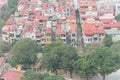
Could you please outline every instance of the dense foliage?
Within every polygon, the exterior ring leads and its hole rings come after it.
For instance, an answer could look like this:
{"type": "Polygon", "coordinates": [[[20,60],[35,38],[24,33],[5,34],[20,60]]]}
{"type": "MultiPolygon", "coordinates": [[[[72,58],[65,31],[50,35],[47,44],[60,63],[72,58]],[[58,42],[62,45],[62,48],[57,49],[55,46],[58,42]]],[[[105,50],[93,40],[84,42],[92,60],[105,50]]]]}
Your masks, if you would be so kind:
{"type": "Polygon", "coordinates": [[[86,44],[84,48],[84,53],[91,53],[97,48],[99,48],[97,47],[104,45],[100,42],[91,42],[93,43],[86,44]]]}
{"type": "Polygon", "coordinates": [[[51,75],[47,73],[41,74],[41,73],[30,70],[29,70],[25,72],[24,77],[23,76],[21,80],[66,80],[62,77],[57,75],[51,75]]]}
{"type": "Polygon", "coordinates": [[[113,44],[112,37],[109,35],[105,35],[105,39],[104,37],[103,42],[104,46],[109,47],[113,44]]]}
{"type": "Polygon", "coordinates": [[[102,46],[103,47],[99,47],[96,49],[94,51],[91,55],[90,53],[89,60],[93,60],[91,61],[95,63],[93,64],[97,66],[96,68],[98,69],[98,73],[99,73],[103,76],[103,80],[105,80],[105,75],[107,75],[119,69],[120,65],[120,55],[117,54],[111,51],[109,48],[102,46]]]}
{"type": "Polygon", "coordinates": [[[0,52],[4,53],[9,51],[10,49],[10,44],[4,41],[0,41],[0,52]]]}
{"type": "Polygon", "coordinates": [[[34,64],[37,58],[36,54],[37,50],[37,43],[34,41],[30,39],[24,38],[26,39],[21,39],[20,41],[16,42],[12,49],[13,56],[10,61],[11,65],[14,66],[18,64],[19,64],[23,65],[27,67],[28,66],[30,66],[30,64],[34,64]]]}
{"type": "Polygon", "coordinates": [[[120,15],[119,13],[116,17],[115,15],[115,19],[118,21],[120,21],[120,15]]]}
{"type": "Polygon", "coordinates": [[[62,69],[66,71],[69,71],[72,78],[73,66],[73,64],[75,60],[76,60],[78,56],[75,48],[69,45],[64,44],[59,40],[57,40],[57,41],[50,44],[45,47],[45,51],[44,51],[42,59],[42,63],[43,67],[47,68],[47,69],[56,73],[57,75],[57,69],[62,69]]]}
{"type": "Polygon", "coordinates": [[[87,80],[88,80],[98,73],[97,67],[96,66],[92,60],[87,56],[82,56],[84,57],[81,57],[77,60],[74,62],[74,72],[75,72],[82,76],[85,76],[87,80]]]}
{"type": "Polygon", "coordinates": [[[16,8],[16,6],[19,0],[8,0],[8,9],[10,14],[14,12],[16,8]]]}
{"type": "Polygon", "coordinates": [[[120,41],[116,42],[114,42],[112,46],[109,48],[115,52],[120,54],[120,41]]]}

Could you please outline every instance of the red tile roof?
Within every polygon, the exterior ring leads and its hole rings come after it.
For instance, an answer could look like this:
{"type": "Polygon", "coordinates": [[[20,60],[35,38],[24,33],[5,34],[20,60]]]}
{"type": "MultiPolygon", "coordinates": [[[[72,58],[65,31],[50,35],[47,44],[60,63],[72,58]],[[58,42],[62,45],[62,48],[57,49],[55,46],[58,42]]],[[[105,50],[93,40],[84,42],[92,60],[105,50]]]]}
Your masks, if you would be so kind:
{"type": "Polygon", "coordinates": [[[8,70],[4,72],[2,76],[2,78],[5,78],[7,80],[21,80],[21,76],[22,77],[24,73],[19,71],[8,70]]]}
{"type": "Polygon", "coordinates": [[[17,23],[20,24],[25,24],[26,23],[26,19],[24,18],[18,18],[17,23]]]}
{"type": "Polygon", "coordinates": [[[61,26],[57,26],[56,31],[56,35],[66,34],[66,32],[61,29],[61,26]]]}
{"type": "Polygon", "coordinates": [[[97,16],[81,16],[79,17],[87,19],[88,18],[99,19],[99,17],[97,16]]]}
{"type": "Polygon", "coordinates": [[[6,23],[6,25],[12,25],[14,21],[14,18],[12,17],[10,17],[6,23]]]}
{"type": "Polygon", "coordinates": [[[2,29],[2,32],[8,32],[6,33],[10,32],[14,32],[16,30],[17,26],[18,25],[4,25],[2,29]]]}
{"type": "Polygon", "coordinates": [[[33,30],[33,33],[35,33],[35,36],[40,37],[41,35],[41,34],[40,30],[33,30]]]}
{"type": "Polygon", "coordinates": [[[105,32],[102,26],[102,23],[100,22],[84,22],[83,25],[83,31],[86,36],[92,36],[94,34],[104,34],[105,32]]]}
{"type": "Polygon", "coordinates": [[[48,20],[48,16],[39,16],[39,20],[46,20],[44,21],[48,20]]]}
{"type": "Polygon", "coordinates": [[[105,23],[103,24],[108,24],[112,22],[114,19],[101,19],[101,22],[105,23]]]}
{"type": "Polygon", "coordinates": [[[120,28],[120,23],[118,22],[114,23],[106,24],[104,24],[104,27],[105,29],[110,28],[120,28]]]}
{"type": "Polygon", "coordinates": [[[0,0],[0,8],[4,6],[8,1],[9,0],[0,0]]]}
{"type": "Polygon", "coordinates": [[[46,31],[46,33],[51,33],[52,32],[51,28],[47,28],[46,31]]]}

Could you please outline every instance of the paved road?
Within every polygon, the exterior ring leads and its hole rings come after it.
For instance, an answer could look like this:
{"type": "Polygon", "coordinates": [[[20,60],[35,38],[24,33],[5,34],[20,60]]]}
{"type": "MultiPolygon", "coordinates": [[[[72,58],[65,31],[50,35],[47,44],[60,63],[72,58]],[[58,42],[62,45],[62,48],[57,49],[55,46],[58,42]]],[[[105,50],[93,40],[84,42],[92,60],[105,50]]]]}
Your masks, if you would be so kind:
{"type": "MultiPolygon", "coordinates": [[[[120,68],[118,71],[114,72],[111,74],[105,77],[107,78],[104,80],[120,80],[120,68]]],[[[93,80],[102,80],[102,77],[101,76],[97,76],[92,79],[93,80]]]]}
{"type": "MultiPolygon", "coordinates": [[[[111,74],[105,77],[107,78],[104,80],[120,80],[120,68],[118,71],[114,72],[111,74]]],[[[86,79],[82,79],[78,76],[80,75],[73,75],[73,77],[74,78],[70,79],[69,74],[68,75],[64,75],[64,78],[67,80],[84,80],[86,79]]],[[[99,74],[99,76],[96,76],[90,80],[102,80],[102,78],[99,74]]]]}

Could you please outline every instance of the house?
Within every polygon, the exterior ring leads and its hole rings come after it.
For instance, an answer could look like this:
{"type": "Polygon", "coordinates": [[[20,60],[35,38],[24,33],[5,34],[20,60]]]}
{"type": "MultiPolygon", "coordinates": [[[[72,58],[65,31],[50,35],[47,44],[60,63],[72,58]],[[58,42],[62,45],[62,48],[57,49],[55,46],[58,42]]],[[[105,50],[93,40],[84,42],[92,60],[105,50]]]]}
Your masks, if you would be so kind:
{"type": "Polygon", "coordinates": [[[14,41],[16,37],[16,33],[17,25],[13,25],[15,24],[11,25],[7,25],[3,26],[2,31],[2,39],[7,42],[10,43],[14,42],[14,41]]]}
{"type": "Polygon", "coordinates": [[[46,36],[45,41],[46,39],[46,44],[50,44],[52,41],[52,29],[51,28],[47,28],[46,31],[46,36]]]}
{"type": "MultiPolygon", "coordinates": [[[[15,40],[19,40],[22,38],[29,38],[36,41],[42,45],[49,44],[56,39],[59,38],[65,43],[71,44],[71,45],[76,47],[79,43],[79,39],[78,28],[79,26],[76,25],[76,19],[74,0],[66,0],[66,5],[63,4],[62,1],[50,0],[48,0],[52,2],[43,2],[40,0],[20,0],[17,6],[17,10],[15,11],[14,15],[9,18],[5,25],[2,29],[2,38],[4,41],[12,43],[15,40]]],[[[117,14],[113,11],[119,9],[119,5],[116,5],[115,7],[115,0],[77,0],[80,5],[78,5],[80,14],[80,19],[81,23],[82,31],[81,31],[83,35],[82,36],[85,44],[90,43],[96,41],[100,41],[100,43],[103,39],[105,34],[108,34],[112,36],[114,41],[119,39],[119,23],[115,21],[115,14],[117,14]],[[111,4],[102,4],[107,1],[111,4]]]]}
{"type": "Polygon", "coordinates": [[[115,5],[115,15],[116,15],[120,14],[120,1],[118,0],[116,0],[115,5]]]}
{"type": "Polygon", "coordinates": [[[1,79],[6,80],[21,80],[21,77],[23,77],[24,73],[19,71],[12,70],[8,70],[6,71],[2,74],[1,79]]]}
{"type": "Polygon", "coordinates": [[[120,40],[120,23],[113,19],[109,19],[111,20],[107,19],[106,22],[105,24],[104,22],[104,29],[106,34],[111,36],[113,40],[113,41],[117,41],[120,40]],[[107,24],[107,22],[108,22],[108,23],[107,24]]]}
{"type": "Polygon", "coordinates": [[[55,32],[56,39],[60,38],[63,42],[64,43],[66,43],[66,33],[63,29],[62,31],[62,28],[59,24],[56,28],[56,34],[55,32]]]}
{"type": "Polygon", "coordinates": [[[97,7],[95,1],[82,1],[78,2],[80,3],[80,10],[79,8],[80,12],[80,17],[82,21],[90,20],[95,21],[95,20],[99,20],[97,9],[97,7]]]}
{"type": "Polygon", "coordinates": [[[93,42],[101,42],[103,40],[105,33],[102,23],[102,22],[97,21],[95,22],[86,22],[88,21],[82,23],[83,31],[83,36],[84,42],[85,44],[93,42]]]}
{"type": "Polygon", "coordinates": [[[0,57],[0,75],[3,75],[1,74],[5,71],[5,67],[6,59],[4,57],[0,57]]]}

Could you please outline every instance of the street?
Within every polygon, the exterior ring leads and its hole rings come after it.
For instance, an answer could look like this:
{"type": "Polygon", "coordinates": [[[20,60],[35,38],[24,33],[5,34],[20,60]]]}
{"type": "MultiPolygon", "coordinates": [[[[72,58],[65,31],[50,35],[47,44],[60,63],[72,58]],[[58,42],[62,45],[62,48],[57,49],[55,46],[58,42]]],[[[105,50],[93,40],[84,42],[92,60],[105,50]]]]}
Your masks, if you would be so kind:
{"type": "MultiPolygon", "coordinates": [[[[106,75],[106,80],[120,80],[120,68],[118,71],[114,72],[111,74],[107,76],[106,75]]],[[[92,79],[90,80],[102,80],[102,77],[101,76],[97,76],[92,79]]]]}

